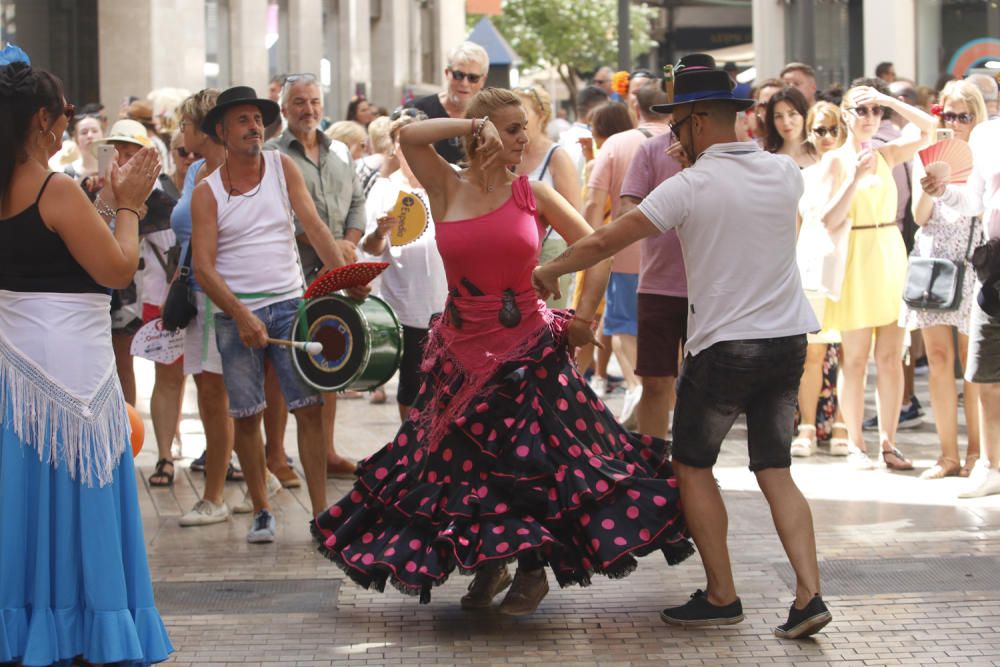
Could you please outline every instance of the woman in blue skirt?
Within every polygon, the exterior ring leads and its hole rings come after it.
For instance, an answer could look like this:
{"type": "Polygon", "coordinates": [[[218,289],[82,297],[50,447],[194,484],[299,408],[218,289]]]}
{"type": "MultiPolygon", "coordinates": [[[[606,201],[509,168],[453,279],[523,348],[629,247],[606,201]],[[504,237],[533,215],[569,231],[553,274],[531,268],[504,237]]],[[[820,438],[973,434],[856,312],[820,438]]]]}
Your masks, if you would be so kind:
{"type": "Polygon", "coordinates": [[[138,265],[138,212],[160,171],[156,149],[144,149],[120,170],[114,167],[97,207],[110,213],[103,220],[81,189],[67,176],[48,171],[48,160],[61,146],[60,140],[74,109],[64,101],[62,83],[51,74],[31,67],[23,53],[10,45],[0,53],[0,661],[29,665],[71,664],[75,660],[101,664],[146,665],[165,660],[173,649],[153,600],[129,441],[129,423],[112,351],[109,289],[127,286],[138,265]]]}

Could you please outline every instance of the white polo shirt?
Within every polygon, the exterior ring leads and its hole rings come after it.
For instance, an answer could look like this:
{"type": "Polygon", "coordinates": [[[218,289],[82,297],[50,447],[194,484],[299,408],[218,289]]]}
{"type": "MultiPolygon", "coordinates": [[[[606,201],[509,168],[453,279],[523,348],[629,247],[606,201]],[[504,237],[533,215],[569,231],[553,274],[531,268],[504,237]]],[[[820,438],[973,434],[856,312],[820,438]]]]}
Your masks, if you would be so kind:
{"type": "Polygon", "coordinates": [[[817,331],[820,326],[805,297],[796,263],[796,209],[804,187],[799,169],[790,157],[768,153],[748,142],[717,144],[704,151],[694,165],[661,183],[637,207],[659,230],[676,229],[682,246],[689,296],[687,353],[694,355],[720,341],[783,337],[817,331]]]}

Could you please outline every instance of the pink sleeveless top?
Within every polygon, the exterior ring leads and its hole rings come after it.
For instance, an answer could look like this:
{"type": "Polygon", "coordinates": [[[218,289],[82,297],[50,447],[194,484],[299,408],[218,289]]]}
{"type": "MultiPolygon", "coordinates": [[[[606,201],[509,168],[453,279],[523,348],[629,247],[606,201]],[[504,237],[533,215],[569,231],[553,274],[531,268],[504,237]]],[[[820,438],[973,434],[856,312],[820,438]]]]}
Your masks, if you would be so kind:
{"type": "Polygon", "coordinates": [[[531,291],[531,273],[537,264],[539,251],[540,228],[534,196],[527,176],[520,176],[512,183],[512,196],[502,206],[486,214],[468,219],[436,223],[436,240],[444,265],[449,289],[457,288],[464,297],[468,290],[460,283],[464,277],[486,295],[501,295],[505,289],[511,289],[518,294],[531,291]]]}

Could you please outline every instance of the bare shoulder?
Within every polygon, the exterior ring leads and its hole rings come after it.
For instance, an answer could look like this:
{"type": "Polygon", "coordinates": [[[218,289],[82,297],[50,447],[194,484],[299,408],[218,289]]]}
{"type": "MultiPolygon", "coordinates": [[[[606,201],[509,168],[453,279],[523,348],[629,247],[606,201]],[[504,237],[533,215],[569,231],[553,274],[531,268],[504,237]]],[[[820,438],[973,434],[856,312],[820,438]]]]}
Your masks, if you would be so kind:
{"type": "Polygon", "coordinates": [[[61,172],[56,172],[47,177],[48,181],[39,203],[39,208],[46,225],[53,229],[58,229],[61,224],[65,223],[74,224],[77,220],[80,207],[94,207],[81,187],[73,178],[61,172]]]}

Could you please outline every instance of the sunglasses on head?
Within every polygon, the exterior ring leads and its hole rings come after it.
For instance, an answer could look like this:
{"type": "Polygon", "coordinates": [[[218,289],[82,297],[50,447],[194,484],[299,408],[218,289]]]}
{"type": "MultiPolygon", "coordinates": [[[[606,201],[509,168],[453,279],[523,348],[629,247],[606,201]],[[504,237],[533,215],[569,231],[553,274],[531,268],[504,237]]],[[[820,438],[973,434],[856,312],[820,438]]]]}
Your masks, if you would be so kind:
{"type": "Polygon", "coordinates": [[[831,137],[835,138],[839,135],[839,128],[836,126],[827,127],[821,126],[816,126],[811,131],[819,137],[825,137],[828,133],[831,137]]]}
{"type": "Polygon", "coordinates": [[[884,109],[880,106],[873,106],[869,107],[863,106],[850,107],[851,109],[858,117],[863,118],[867,117],[869,114],[876,118],[883,117],[884,109]]]}
{"type": "Polygon", "coordinates": [[[426,118],[426,114],[421,110],[411,107],[398,107],[390,114],[389,121],[396,121],[403,117],[411,117],[419,120],[426,118]]]}
{"type": "Polygon", "coordinates": [[[297,74],[289,74],[284,77],[284,83],[287,84],[293,83],[299,81],[306,81],[310,82],[318,80],[315,75],[310,73],[299,73],[297,74]]]}
{"type": "Polygon", "coordinates": [[[482,74],[467,73],[460,70],[449,69],[450,75],[457,81],[461,81],[467,79],[472,84],[478,83],[483,76],[482,74]]]}
{"type": "Polygon", "coordinates": [[[537,91],[532,87],[524,87],[516,89],[518,93],[519,92],[526,95],[530,95],[534,100],[537,105],[539,112],[544,113],[545,107],[537,91]]]}
{"type": "Polygon", "coordinates": [[[63,113],[68,120],[72,120],[74,116],[76,109],[75,105],[68,103],[64,105],[63,113]]]}
{"type": "Polygon", "coordinates": [[[182,146],[174,149],[180,157],[185,159],[189,157],[193,157],[195,159],[201,159],[202,155],[194,151],[190,151],[182,146]]]}
{"type": "Polygon", "coordinates": [[[941,120],[945,123],[958,123],[963,125],[967,125],[972,123],[974,119],[974,115],[966,112],[961,113],[947,112],[940,113],[941,120]]]}

